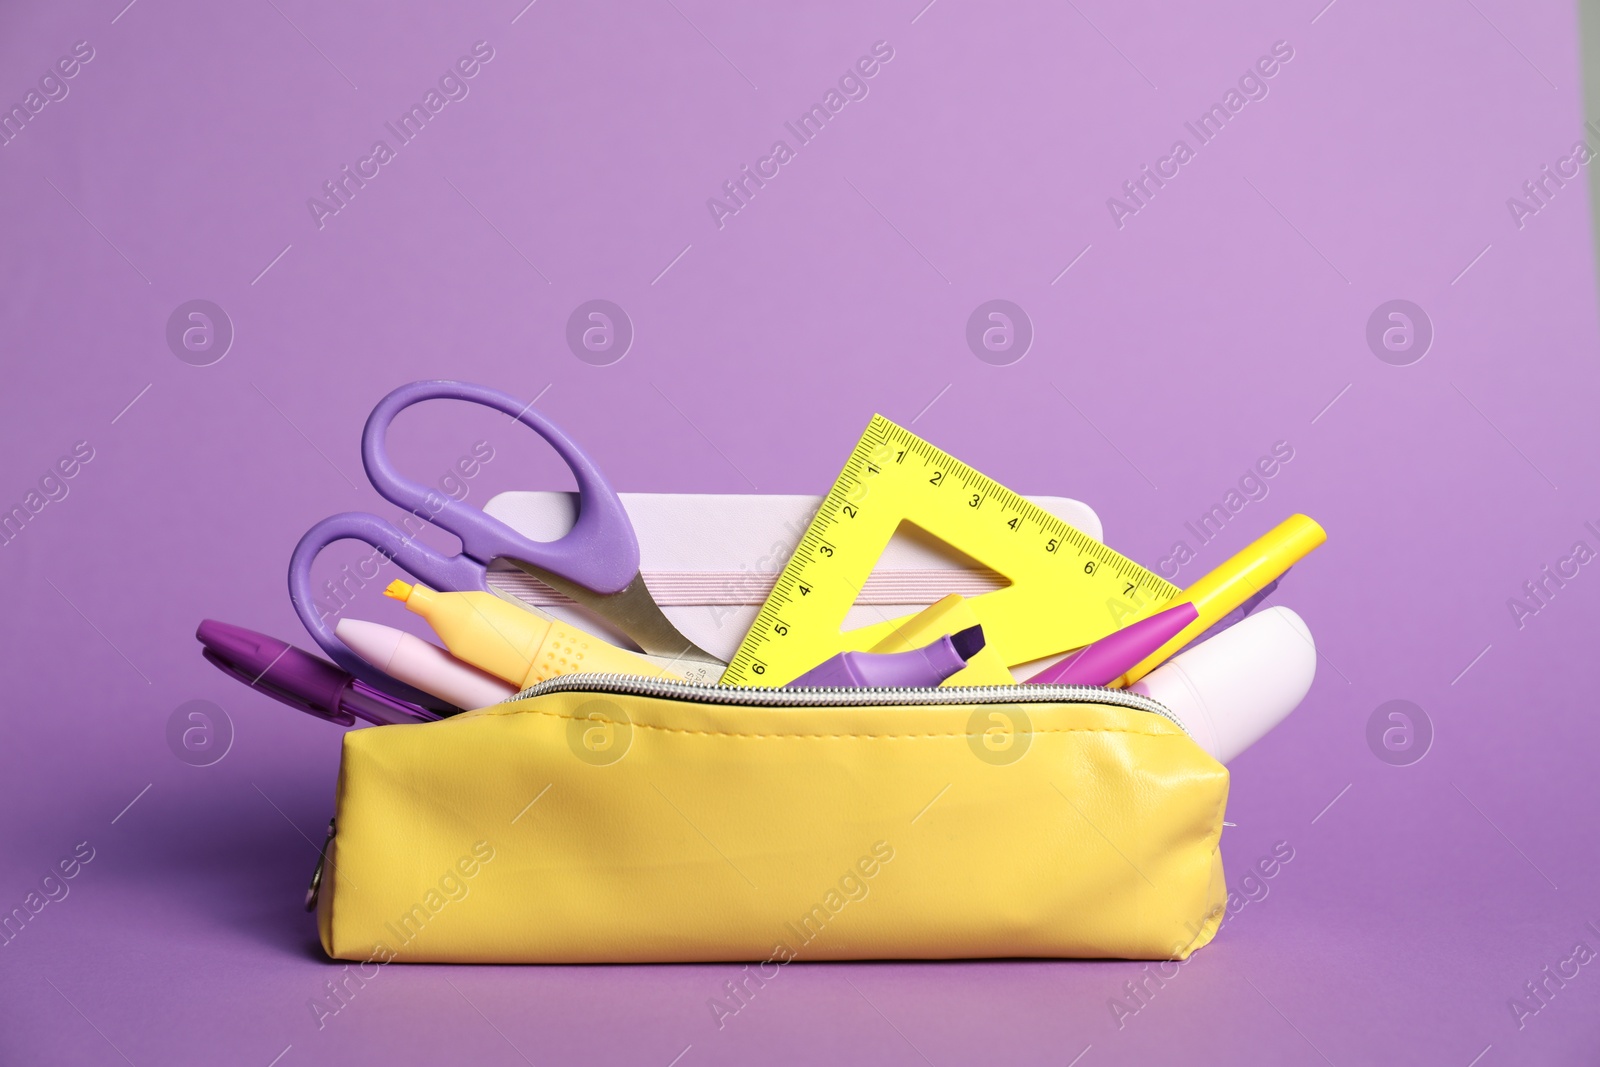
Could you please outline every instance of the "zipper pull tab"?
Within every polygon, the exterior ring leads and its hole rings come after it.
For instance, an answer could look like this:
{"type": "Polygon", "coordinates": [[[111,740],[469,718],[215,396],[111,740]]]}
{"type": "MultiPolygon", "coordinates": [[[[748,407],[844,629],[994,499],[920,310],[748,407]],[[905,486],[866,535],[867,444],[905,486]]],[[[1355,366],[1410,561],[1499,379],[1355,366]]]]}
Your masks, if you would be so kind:
{"type": "Polygon", "coordinates": [[[335,820],[330,818],[328,830],[306,893],[305,904],[305,911],[310,912],[315,910],[319,895],[329,846],[333,841],[335,833],[335,820]]]}

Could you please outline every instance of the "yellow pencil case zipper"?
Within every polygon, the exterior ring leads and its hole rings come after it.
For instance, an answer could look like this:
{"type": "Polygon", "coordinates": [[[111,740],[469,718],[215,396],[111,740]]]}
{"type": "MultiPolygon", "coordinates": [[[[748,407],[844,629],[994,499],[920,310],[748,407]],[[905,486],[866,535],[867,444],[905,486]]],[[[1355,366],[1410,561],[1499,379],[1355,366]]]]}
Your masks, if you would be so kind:
{"type": "Polygon", "coordinates": [[[324,852],[315,901],[322,945],[333,958],[387,962],[559,963],[1009,957],[1184,958],[1215,936],[1226,900],[1219,844],[1229,780],[1227,770],[1203,751],[1161,705],[1132,693],[1084,686],[999,686],[917,689],[753,689],[611,675],[569,675],[540,684],[503,704],[432,723],[367,729],[345,734],[335,824],[324,852]]]}

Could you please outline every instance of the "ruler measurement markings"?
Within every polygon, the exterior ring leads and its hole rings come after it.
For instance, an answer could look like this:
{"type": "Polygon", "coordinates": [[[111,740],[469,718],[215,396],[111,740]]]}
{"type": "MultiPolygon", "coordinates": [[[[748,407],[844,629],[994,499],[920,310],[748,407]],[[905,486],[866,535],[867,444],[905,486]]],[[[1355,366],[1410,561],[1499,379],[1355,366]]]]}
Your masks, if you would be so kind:
{"type": "MultiPolygon", "coordinates": [[[[882,550],[876,541],[882,524],[874,521],[880,503],[909,508],[901,521],[917,516],[931,526],[943,516],[980,540],[996,537],[994,516],[1012,532],[1037,531],[1042,547],[1052,539],[1074,545],[1078,558],[1087,555],[1096,563],[1089,571],[1073,565],[1059,579],[1086,582],[1088,589],[1129,596],[1122,587],[1176,597],[1179,590],[1036,504],[881,417],[876,415],[800,542],[802,550],[780,574],[750,636],[750,645],[737,651],[730,667],[737,677],[759,666],[761,674],[775,669],[781,674],[794,665],[783,661],[808,645],[806,627],[826,620],[831,630],[834,594],[819,592],[818,584],[831,585],[834,577],[853,590],[855,584],[825,563],[843,563],[852,575],[863,551],[882,550]],[[800,644],[779,657],[777,665],[756,657],[752,651],[774,641],[777,626],[790,630],[800,625],[800,644]],[[921,482],[897,479],[908,453],[923,460],[921,482]],[[962,495],[939,493],[953,479],[959,482],[962,495]],[[877,479],[884,479],[882,498],[872,492],[877,479]]],[[[1022,581],[1030,569],[1048,563],[1028,564],[1025,557],[1016,561],[1022,581]]],[[[1025,552],[1033,551],[1025,542],[1012,541],[1025,552]]],[[[919,477],[906,470],[904,478],[919,477]]],[[[1003,553],[1000,541],[992,547],[1003,553]]]]}

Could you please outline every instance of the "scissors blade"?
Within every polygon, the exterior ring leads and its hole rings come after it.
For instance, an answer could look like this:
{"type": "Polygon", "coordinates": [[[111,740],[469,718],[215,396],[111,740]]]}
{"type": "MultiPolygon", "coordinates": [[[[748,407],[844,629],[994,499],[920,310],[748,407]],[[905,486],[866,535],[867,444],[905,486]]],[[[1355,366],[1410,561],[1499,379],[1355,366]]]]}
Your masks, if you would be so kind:
{"type": "Polygon", "coordinates": [[[726,667],[726,663],[695,645],[677,629],[661,610],[638,572],[621,592],[607,595],[599,594],[525,561],[508,559],[517,567],[584,607],[597,613],[638,644],[645,653],[659,660],[706,666],[726,667]]]}

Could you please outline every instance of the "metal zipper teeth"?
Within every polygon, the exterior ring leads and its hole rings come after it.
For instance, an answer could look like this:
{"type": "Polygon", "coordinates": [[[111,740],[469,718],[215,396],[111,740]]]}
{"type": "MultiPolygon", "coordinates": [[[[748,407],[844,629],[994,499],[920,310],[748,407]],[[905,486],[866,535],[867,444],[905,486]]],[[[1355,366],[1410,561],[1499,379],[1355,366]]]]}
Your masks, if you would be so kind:
{"type": "Polygon", "coordinates": [[[563,675],[540,682],[508,699],[507,703],[567,691],[604,693],[737,706],[768,707],[857,707],[911,705],[943,706],[994,703],[1088,703],[1122,707],[1162,716],[1188,735],[1187,727],[1172,711],[1153,699],[1122,690],[1087,685],[1021,684],[963,687],[893,687],[871,688],[839,687],[793,688],[735,687],[612,673],[563,675]]]}

